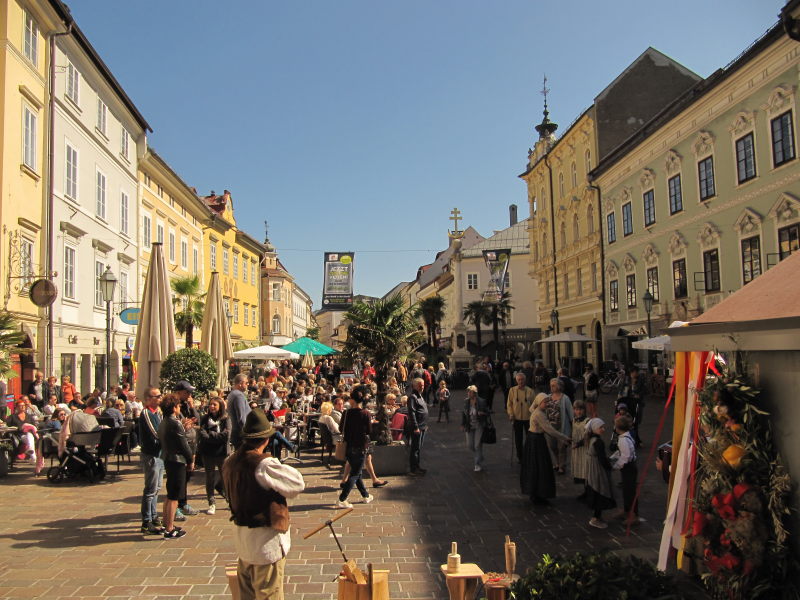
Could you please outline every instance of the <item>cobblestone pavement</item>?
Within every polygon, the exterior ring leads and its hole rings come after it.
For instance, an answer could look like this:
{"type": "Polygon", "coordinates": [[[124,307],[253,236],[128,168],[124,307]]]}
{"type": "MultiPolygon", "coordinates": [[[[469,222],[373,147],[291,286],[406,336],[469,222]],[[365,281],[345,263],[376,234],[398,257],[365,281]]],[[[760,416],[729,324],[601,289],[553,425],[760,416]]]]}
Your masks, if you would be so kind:
{"type": "MultiPolygon", "coordinates": [[[[486,469],[475,474],[460,429],[459,413],[453,413],[450,424],[432,422],[423,451],[424,478],[392,477],[388,486],[372,491],[377,501],[369,505],[355,504],[355,511],[335,524],[348,557],[356,560],[363,569],[370,560],[378,568],[389,568],[392,598],[447,598],[439,566],[446,558],[451,541],[458,541],[462,562],[477,562],[485,570],[503,570],[503,538],[508,533],[517,544],[519,572],[536,562],[542,553],[566,553],[604,548],[656,559],[667,489],[653,468],[644,487],[640,513],[647,520],[626,536],[622,523],[612,522],[606,531],[589,527],[590,510],[574,499],[579,490],[569,475],[558,477],[558,497],[552,507],[534,507],[519,493],[519,468],[511,457],[510,428],[506,419],[497,417],[498,444],[485,447],[486,469]]],[[[189,535],[175,541],[139,535],[139,507],[142,479],[137,462],[123,463],[118,479],[97,484],[80,483],[48,484],[44,477],[34,478],[30,465],[24,465],[0,482],[5,517],[0,522],[0,598],[100,599],[140,598],[214,600],[229,598],[224,566],[235,561],[226,506],[220,499],[217,514],[192,516],[184,525],[189,535]]],[[[333,581],[343,562],[333,539],[324,531],[304,541],[302,534],[336,514],[333,507],[338,489],[338,471],[322,467],[317,454],[307,454],[300,468],[306,479],[307,489],[291,505],[293,545],[287,563],[287,599],[335,599],[336,585],[333,581]]],[[[650,401],[642,438],[650,443],[663,403],[650,401]]],[[[205,508],[202,472],[190,484],[190,502],[197,508],[205,508]]],[[[612,401],[601,400],[601,415],[609,421],[612,401]]],[[[453,406],[462,406],[463,392],[455,392],[453,406]]],[[[672,430],[669,418],[665,431],[672,430]]]]}

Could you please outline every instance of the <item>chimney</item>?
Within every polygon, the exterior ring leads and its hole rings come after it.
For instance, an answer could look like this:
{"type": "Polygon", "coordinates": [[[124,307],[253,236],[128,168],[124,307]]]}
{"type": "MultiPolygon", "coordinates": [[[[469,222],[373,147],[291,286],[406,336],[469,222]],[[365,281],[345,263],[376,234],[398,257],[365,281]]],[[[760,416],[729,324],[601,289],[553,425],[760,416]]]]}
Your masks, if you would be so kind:
{"type": "Polygon", "coordinates": [[[515,226],[518,222],[518,216],[517,214],[518,208],[516,204],[511,204],[509,207],[509,214],[510,226],[515,226]]]}

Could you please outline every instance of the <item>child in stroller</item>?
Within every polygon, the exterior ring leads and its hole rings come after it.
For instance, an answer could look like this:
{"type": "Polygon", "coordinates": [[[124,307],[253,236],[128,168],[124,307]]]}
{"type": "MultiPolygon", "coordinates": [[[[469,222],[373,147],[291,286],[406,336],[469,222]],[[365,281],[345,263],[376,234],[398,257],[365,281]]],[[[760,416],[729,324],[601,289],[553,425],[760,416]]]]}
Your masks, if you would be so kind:
{"type": "Polygon", "coordinates": [[[47,474],[47,479],[52,483],[58,483],[66,478],[73,479],[80,477],[85,477],[91,482],[103,479],[106,474],[105,464],[89,450],[95,448],[99,442],[101,432],[75,433],[67,441],[65,450],[59,458],[59,464],[50,468],[47,474]]]}

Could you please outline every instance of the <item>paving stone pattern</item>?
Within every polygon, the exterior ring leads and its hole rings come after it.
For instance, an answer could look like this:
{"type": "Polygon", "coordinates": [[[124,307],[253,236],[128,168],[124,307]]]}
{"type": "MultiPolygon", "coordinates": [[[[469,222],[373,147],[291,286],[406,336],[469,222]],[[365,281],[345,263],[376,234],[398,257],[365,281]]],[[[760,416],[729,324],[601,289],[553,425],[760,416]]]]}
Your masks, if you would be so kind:
{"type": "MultiPolygon", "coordinates": [[[[511,456],[510,426],[502,414],[497,414],[498,444],[485,447],[486,470],[475,474],[460,428],[460,413],[453,412],[450,424],[432,422],[425,444],[422,463],[429,470],[425,477],[393,477],[385,488],[368,490],[377,498],[371,505],[359,504],[356,489],[351,495],[356,510],[334,524],[349,559],[355,559],[364,570],[368,561],[378,568],[390,569],[391,598],[447,598],[447,592],[438,566],[445,561],[452,540],[458,542],[463,562],[476,562],[485,570],[504,570],[503,540],[508,533],[517,544],[519,572],[536,562],[543,553],[567,553],[605,548],[656,560],[667,489],[653,468],[644,487],[640,513],[647,520],[626,536],[624,525],[613,521],[606,531],[589,527],[590,510],[573,498],[580,492],[569,475],[558,476],[558,497],[552,507],[534,507],[519,492],[519,467],[511,456]]],[[[236,560],[225,501],[219,499],[217,514],[188,517],[184,539],[168,540],[139,534],[142,478],[135,455],[132,463],[122,465],[119,478],[97,484],[77,483],[49,484],[44,477],[34,478],[30,465],[23,465],[0,482],[4,517],[0,522],[0,598],[46,598],[50,600],[77,600],[137,598],[220,600],[230,597],[223,568],[236,560]]],[[[338,491],[338,470],[322,467],[318,453],[307,453],[300,467],[308,489],[291,504],[293,545],[287,561],[286,593],[288,599],[328,600],[336,597],[335,577],[341,568],[342,558],[328,530],[303,541],[301,535],[337,513],[333,507],[338,491]]],[[[650,401],[642,438],[650,443],[663,403],[650,401]]],[[[190,482],[190,501],[198,510],[206,508],[202,471],[190,482]]],[[[610,421],[612,399],[602,398],[601,415],[610,421]]],[[[463,406],[463,392],[454,392],[453,407],[463,406]]],[[[498,392],[495,405],[503,405],[498,392]]],[[[669,418],[664,432],[672,430],[669,418]]]]}

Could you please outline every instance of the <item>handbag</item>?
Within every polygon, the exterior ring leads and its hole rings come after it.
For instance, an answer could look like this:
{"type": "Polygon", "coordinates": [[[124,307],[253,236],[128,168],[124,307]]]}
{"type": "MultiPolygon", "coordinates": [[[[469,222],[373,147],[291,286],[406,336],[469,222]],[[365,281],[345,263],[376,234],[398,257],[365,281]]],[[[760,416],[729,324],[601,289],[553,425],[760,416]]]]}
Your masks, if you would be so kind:
{"type": "Polygon", "coordinates": [[[340,461],[345,461],[346,457],[347,443],[344,438],[344,430],[346,423],[346,417],[347,413],[346,411],[343,420],[341,429],[342,439],[336,443],[335,447],[334,456],[335,460],[340,461]]]}
{"type": "Polygon", "coordinates": [[[497,441],[497,436],[495,427],[491,418],[492,417],[488,415],[486,424],[483,429],[481,436],[481,444],[495,444],[497,441]]]}

